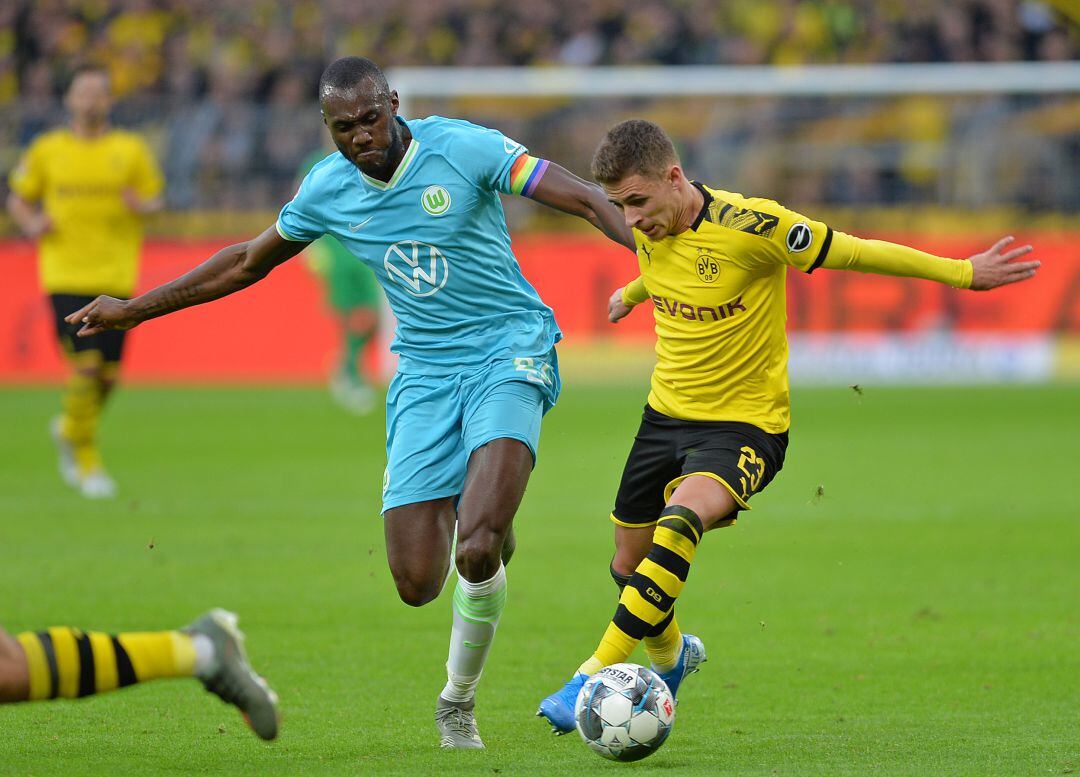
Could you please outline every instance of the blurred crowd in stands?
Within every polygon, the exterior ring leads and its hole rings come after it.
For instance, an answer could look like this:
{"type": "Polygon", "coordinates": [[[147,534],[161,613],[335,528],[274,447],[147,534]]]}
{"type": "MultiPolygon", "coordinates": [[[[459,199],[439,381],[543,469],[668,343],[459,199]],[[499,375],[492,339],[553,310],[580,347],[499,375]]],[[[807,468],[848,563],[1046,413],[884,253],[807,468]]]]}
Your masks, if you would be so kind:
{"type": "MultiPolygon", "coordinates": [[[[348,53],[368,56],[384,66],[779,64],[823,63],[1060,61],[1080,59],[1080,7],[1075,0],[836,0],[637,0],[298,0],[286,4],[275,0],[5,0],[0,8],[0,167],[9,168],[18,149],[38,132],[63,120],[59,99],[72,68],[85,63],[99,64],[109,71],[117,98],[116,122],[149,133],[168,173],[168,201],[173,208],[267,207],[289,196],[300,161],[321,141],[321,118],[313,106],[318,75],[329,60],[348,53]]],[[[903,121],[934,137],[949,133],[948,108],[921,101],[903,121]]],[[[715,126],[683,143],[689,148],[704,140],[737,144],[744,127],[715,126]]],[[[861,184],[881,201],[898,200],[880,181],[861,184]]],[[[889,118],[854,121],[873,136],[889,118]]],[[[758,118],[782,111],[782,103],[755,107],[758,118]]],[[[1074,166],[1080,143],[1074,130],[1070,141],[1074,166]]],[[[818,122],[808,129],[810,137],[825,131],[818,122]]],[[[842,196],[825,190],[817,196],[842,196]]]]}

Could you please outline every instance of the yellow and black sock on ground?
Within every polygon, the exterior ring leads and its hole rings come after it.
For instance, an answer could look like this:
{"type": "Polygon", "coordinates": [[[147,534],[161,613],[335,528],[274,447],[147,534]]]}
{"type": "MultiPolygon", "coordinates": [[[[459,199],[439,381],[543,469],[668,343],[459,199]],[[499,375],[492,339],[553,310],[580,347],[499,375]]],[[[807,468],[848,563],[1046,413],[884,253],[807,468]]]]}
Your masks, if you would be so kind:
{"type": "Polygon", "coordinates": [[[158,678],[193,676],[195,664],[195,650],[190,636],[179,631],[125,633],[114,635],[97,632],[86,632],[70,627],[53,627],[44,631],[22,633],[17,636],[26,656],[30,680],[29,701],[59,698],[79,698],[158,678]]]}
{"type": "Polygon", "coordinates": [[[657,636],[670,635],[672,628],[677,629],[673,609],[686,581],[703,529],[701,521],[693,510],[673,504],[664,509],[654,531],[652,548],[647,556],[638,566],[623,591],[614,617],[592,658],[583,665],[582,670],[590,674],[603,666],[626,661],[639,641],[653,632],[657,636]]]}

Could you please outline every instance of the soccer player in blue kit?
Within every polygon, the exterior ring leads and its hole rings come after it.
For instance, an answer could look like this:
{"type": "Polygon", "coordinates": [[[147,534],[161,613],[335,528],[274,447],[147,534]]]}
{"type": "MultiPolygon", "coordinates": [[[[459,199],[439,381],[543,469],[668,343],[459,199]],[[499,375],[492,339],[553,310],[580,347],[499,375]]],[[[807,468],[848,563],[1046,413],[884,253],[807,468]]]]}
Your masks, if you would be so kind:
{"type": "Polygon", "coordinates": [[[557,400],[560,382],[554,344],[562,338],[551,311],[523,276],[513,254],[499,194],[518,194],[587,220],[614,240],[635,251],[632,233],[600,188],[547,161],[529,156],[525,148],[494,130],[441,116],[407,121],[397,116],[398,100],[379,68],[367,58],[347,57],[334,61],[321,76],[319,95],[324,120],[340,153],[329,156],[309,171],[293,200],[284,206],[276,224],[252,240],[224,248],[182,277],[128,301],[102,296],[69,317],[84,336],[108,329],[129,329],[149,319],[231,294],[256,282],[324,234],[331,234],[374,271],[399,322],[392,347],[400,361],[386,399],[387,463],[383,488],[383,512],[388,562],[401,600],[416,607],[436,599],[447,577],[455,528],[458,583],[453,595],[453,621],[445,685],[436,704],[436,720],[443,748],[483,748],[473,715],[474,695],[506,598],[505,565],[514,550],[512,522],[535,462],[541,419],[557,400]]]}

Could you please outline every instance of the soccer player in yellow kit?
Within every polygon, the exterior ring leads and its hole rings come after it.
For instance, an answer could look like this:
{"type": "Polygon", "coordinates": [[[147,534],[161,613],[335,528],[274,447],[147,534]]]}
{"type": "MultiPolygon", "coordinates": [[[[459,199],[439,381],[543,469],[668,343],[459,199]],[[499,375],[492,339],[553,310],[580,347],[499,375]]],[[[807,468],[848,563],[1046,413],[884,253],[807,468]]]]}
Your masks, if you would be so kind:
{"type": "Polygon", "coordinates": [[[65,98],[71,125],[44,133],[35,139],[10,175],[9,212],[24,234],[39,241],[39,278],[54,310],[57,333],[71,368],[63,400],[63,413],[53,421],[51,432],[58,449],[61,473],[67,483],[89,498],[113,497],[116,486],[105,470],[97,445],[97,431],[103,406],[117,378],[125,331],[106,331],[89,338],[75,338],[76,328],[63,319],[102,293],[127,298],[135,291],[144,215],[161,208],[162,177],[149,149],[137,135],[109,127],[108,115],[111,103],[108,77],[103,70],[88,68],[76,72],[65,98]]]}
{"type": "Polygon", "coordinates": [[[237,615],[216,608],[182,629],[156,632],[127,632],[114,635],[62,626],[11,636],[0,628],[0,703],[82,698],[154,679],[197,677],[208,690],[239,709],[252,730],[263,739],[275,739],[279,728],[278,699],[272,688],[250,668],[244,647],[244,636],[237,628],[237,615]]]}
{"type": "Polygon", "coordinates": [[[686,179],[671,141],[658,125],[634,119],[612,127],[593,156],[592,173],[634,231],[641,276],[614,294],[609,304],[609,319],[617,322],[636,304],[651,300],[655,319],[657,361],[642,421],[624,469],[613,512],[616,548],[610,571],[621,591],[616,613],[597,648],[562,689],[543,700],[539,712],[561,733],[574,729],[574,702],[584,680],[604,666],[625,661],[642,639],[651,663],[672,691],[706,659],[701,639],[681,632],[673,612],[704,531],[730,525],[783,466],[790,418],[787,364],[785,277],[789,267],[809,274],[822,267],[921,278],[964,289],[985,290],[1033,277],[1040,263],[1012,261],[1030,252],[1030,246],[1009,249],[1010,237],[965,260],[941,258],[900,245],[850,236],[769,201],[712,188],[686,179]]]}

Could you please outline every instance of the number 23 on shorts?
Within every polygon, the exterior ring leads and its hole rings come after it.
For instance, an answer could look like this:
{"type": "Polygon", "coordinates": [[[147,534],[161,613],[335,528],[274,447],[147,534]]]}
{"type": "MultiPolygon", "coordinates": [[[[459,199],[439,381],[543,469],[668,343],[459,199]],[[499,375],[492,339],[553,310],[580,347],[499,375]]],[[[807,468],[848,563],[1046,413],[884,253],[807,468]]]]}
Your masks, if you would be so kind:
{"type": "Polygon", "coordinates": [[[745,500],[759,488],[765,472],[765,461],[758,457],[754,449],[748,446],[742,446],[737,467],[744,475],[739,477],[742,490],[742,498],[745,500]]]}

